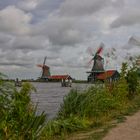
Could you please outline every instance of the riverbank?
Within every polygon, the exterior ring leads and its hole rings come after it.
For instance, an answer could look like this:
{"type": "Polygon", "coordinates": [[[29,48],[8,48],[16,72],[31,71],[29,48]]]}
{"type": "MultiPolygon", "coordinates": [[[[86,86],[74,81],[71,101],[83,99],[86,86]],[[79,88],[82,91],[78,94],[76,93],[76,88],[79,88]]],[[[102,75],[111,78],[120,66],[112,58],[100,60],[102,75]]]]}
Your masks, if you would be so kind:
{"type": "MultiPolygon", "coordinates": [[[[131,115],[138,111],[140,108],[140,95],[137,95],[134,99],[129,102],[125,108],[122,106],[122,110],[121,108],[120,111],[114,110],[116,111],[109,111],[109,115],[108,113],[103,115],[103,114],[100,116],[94,117],[91,119],[90,120],[86,118],[81,120],[80,119],[81,117],[74,118],[74,116],[69,117],[68,119],[62,118],[62,120],[56,120],[54,124],[54,122],[52,122],[55,128],[52,128],[52,126],[50,126],[50,130],[52,131],[52,135],[53,135],[53,131],[55,131],[54,136],[47,139],[50,140],[55,140],[53,139],[61,140],[62,138],[66,140],[91,140],[101,140],[107,133],[110,129],[114,127],[119,123],[125,121],[125,117],[128,115],[131,115]],[[72,132],[74,131],[78,131],[75,133],[69,133],[67,132],[72,132]],[[59,128],[60,127],[62,131],[60,133],[59,128]],[[77,128],[77,126],[78,125],[81,127],[77,128]],[[57,130],[54,129],[56,128],[57,130]]],[[[45,133],[49,132],[48,131],[48,128],[46,131],[45,133]]],[[[86,106],[87,108],[89,107],[87,106],[86,106]]],[[[44,139],[43,137],[42,139],[44,139]]]]}
{"type": "Polygon", "coordinates": [[[98,126],[97,128],[89,129],[88,130],[75,133],[72,134],[66,137],[66,140],[139,140],[140,138],[139,132],[140,128],[140,122],[139,124],[140,116],[140,96],[137,96],[133,101],[133,106],[132,106],[123,114],[121,114],[117,116],[116,115],[116,119],[113,119],[107,122],[102,126],[98,126]]]}

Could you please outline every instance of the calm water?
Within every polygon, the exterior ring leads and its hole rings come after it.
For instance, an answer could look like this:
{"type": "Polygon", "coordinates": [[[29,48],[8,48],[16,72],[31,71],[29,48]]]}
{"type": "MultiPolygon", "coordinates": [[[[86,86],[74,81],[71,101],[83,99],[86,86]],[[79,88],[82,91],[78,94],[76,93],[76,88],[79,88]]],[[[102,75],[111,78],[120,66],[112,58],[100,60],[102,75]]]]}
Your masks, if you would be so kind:
{"type": "Polygon", "coordinates": [[[44,112],[47,113],[47,117],[50,118],[51,118],[55,117],[59,109],[60,105],[63,101],[63,97],[68,94],[71,89],[73,88],[79,90],[84,90],[86,89],[91,85],[87,84],[77,84],[73,83],[72,87],[61,87],[61,84],[59,83],[31,83],[36,87],[37,91],[36,93],[32,93],[31,96],[31,98],[34,104],[38,104],[37,111],[38,114],[42,112],[42,111],[46,111],[44,112]]]}

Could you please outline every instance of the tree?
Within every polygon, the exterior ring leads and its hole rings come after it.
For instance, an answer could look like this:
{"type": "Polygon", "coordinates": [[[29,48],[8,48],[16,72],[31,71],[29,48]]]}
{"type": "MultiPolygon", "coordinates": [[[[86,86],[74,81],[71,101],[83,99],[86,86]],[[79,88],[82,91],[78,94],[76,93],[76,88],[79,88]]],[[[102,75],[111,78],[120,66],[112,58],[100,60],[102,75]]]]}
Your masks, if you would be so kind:
{"type": "Polygon", "coordinates": [[[128,70],[126,77],[127,83],[128,83],[129,95],[132,95],[136,93],[138,85],[139,85],[138,80],[138,71],[137,73],[138,68],[137,68],[136,64],[132,64],[134,65],[128,70]]]}

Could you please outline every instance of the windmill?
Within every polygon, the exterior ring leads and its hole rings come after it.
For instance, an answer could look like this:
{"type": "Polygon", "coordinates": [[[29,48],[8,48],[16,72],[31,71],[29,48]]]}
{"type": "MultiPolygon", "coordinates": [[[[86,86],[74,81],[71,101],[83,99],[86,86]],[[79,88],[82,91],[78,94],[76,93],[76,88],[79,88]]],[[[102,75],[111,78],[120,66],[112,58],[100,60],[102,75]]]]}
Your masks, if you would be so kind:
{"type": "Polygon", "coordinates": [[[43,64],[38,64],[37,66],[42,68],[41,75],[40,79],[44,79],[44,80],[48,79],[48,78],[50,75],[50,68],[46,65],[45,65],[47,57],[45,57],[44,60],[43,64]]]}
{"type": "Polygon", "coordinates": [[[104,44],[102,42],[94,55],[92,53],[93,58],[89,61],[92,62],[93,60],[93,65],[91,71],[87,72],[88,74],[89,72],[88,81],[89,82],[95,82],[97,80],[97,76],[100,74],[105,72],[104,67],[104,60],[100,55],[101,51],[102,52],[104,44]]]}

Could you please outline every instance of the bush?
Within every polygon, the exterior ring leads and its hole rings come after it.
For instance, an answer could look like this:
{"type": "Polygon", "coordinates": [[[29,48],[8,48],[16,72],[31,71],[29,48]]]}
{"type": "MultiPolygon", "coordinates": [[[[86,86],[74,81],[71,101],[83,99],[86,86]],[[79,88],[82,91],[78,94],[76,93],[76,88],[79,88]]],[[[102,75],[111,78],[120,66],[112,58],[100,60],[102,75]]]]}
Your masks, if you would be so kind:
{"type": "Polygon", "coordinates": [[[0,138],[1,140],[12,139],[10,140],[16,139],[20,139],[25,140],[23,139],[29,140],[33,140],[38,138],[43,127],[43,123],[44,125],[46,115],[44,113],[40,114],[42,115],[36,116],[36,108],[31,105],[30,99],[30,95],[29,95],[32,90],[34,90],[33,86],[28,83],[23,84],[23,86],[20,91],[17,91],[15,87],[11,84],[13,83],[5,82],[1,79],[0,80],[0,125],[0,138]]]}
{"type": "Polygon", "coordinates": [[[116,96],[114,96],[108,93],[105,88],[101,89],[95,87],[91,87],[86,93],[79,93],[75,90],[76,91],[72,90],[64,99],[64,103],[61,106],[60,110],[58,114],[58,118],[66,118],[70,116],[71,115],[75,115],[77,116],[90,118],[93,117],[99,117],[103,115],[103,114],[112,111],[110,110],[120,109],[120,103],[117,99],[116,96]]]}
{"type": "Polygon", "coordinates": [[[128,84],[129,92],[130,97],[131,96],[135,94],[136,94],[137,89],[139,84],[138,81],[138,74],[136,69],[135,68],[131,68],[128,72],[126,78],[128,84]]]}

